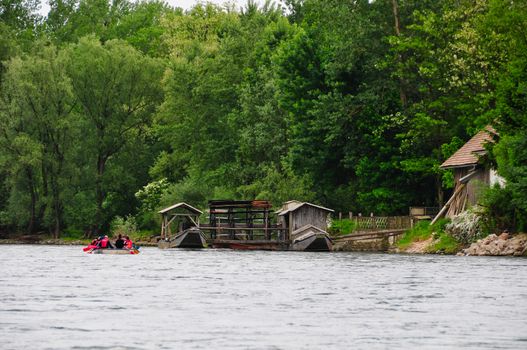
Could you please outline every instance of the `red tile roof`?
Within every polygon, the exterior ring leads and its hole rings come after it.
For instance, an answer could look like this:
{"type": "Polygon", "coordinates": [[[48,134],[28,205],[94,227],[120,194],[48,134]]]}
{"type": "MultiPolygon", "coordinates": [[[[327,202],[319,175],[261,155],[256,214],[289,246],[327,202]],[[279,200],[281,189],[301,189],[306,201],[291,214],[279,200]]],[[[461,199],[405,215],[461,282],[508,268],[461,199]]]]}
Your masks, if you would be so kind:
{"type": "Polygon", "coordinates": [[[477,164],[480,156],[485,154],[486,152],[484,145],[489,142],[493,142],[493,136],[497,133],[492,127],[488,126],[485,129],[479,132],[474,136],[439,167],[444,169],[471,166],[477,164]]]}

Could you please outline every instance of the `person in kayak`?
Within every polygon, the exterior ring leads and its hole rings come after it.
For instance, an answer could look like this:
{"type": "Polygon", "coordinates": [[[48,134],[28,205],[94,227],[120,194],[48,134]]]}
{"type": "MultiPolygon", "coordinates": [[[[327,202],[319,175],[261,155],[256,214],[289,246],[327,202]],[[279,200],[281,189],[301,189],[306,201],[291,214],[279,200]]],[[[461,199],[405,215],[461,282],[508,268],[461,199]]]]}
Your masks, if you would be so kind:
{"type": "Polygon", "coordinates": [[[101,241],[100,237],[93,239],[89,245],[86,247],[82,249],[85,251],[91,251],[96,249],[100,249],[101,241]]]}
{"type": "Polygon", "coordinates": [[[103,249],[112,249],[114,248],[107,235],[106,235],[101,239],[100,244],[100,248],[103,249]]]}
{"type": "Polygon", "coordinates": [[[133,249],[134,247],[134,245],[132,241],[129,237],[130,236],[124,236],[124,240],[125,246],[127,249],[133,249]]]}
{"type": "Polygon", "coordinates": [[[119,234],[117,240],[115,242],[115,248],[118,249],[123,249],[123,248],[125,245],[125,241],[123,239],[121,234],[119,234]]]}

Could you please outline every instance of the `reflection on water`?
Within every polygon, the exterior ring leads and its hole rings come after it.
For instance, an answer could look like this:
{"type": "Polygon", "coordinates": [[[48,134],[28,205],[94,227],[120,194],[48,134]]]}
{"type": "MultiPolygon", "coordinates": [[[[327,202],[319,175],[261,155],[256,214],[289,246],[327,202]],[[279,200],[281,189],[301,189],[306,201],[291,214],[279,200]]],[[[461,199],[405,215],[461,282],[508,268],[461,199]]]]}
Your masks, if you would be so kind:
{"type": "Polygon", "coordinates": [[[345,253],[243,252],[224,250],[163,250],[144,248],[141,255],[86,255],[77,247],[27,246],[0,246],[0,349],[7,349],[358,349],[433,349],[456,348],[489,349],[527,349],[527,259],[509,258],[423,256],[345,253]]]}

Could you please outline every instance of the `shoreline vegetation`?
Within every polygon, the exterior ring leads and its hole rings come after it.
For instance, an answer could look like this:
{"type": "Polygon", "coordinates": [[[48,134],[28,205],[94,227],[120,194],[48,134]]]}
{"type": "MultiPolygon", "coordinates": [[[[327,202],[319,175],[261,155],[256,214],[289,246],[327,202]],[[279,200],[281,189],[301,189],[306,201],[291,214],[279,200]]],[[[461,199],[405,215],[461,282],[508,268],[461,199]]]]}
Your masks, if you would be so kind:
{"type": "MultiPolygon", "coordinates": [[[[249,0],[240,6],[200,2],[185,10],[156,0],[134,1],[83,0],[51,1],[48,15],[39,14],[40,0],[16,0],[0,3],[0,231],[33,235],[44,232],[66,241],[116,233],[115,226],[134,232],[158,233],[160,223],[158,210],[182,202],[204,209],[210,200],[269,200],[276,208],[289,200],[313,203],[340,212],[371,213],[385,217],[407,215],[409,207],[440,208],[454,198],[451,208],[472,206],[478,178],[494,169],[506,185],[483,189],[478,195],[482,218],[490,233],[527,232],[527,42],[521,35],[527,26],[527,8],[523,2],[498,0],[376,1],[298,0],[260,2],[249,0]],[[469,175],[441,166],[474,136],[489,127],[495,131],[484,152],[469,151],[478,156],[469,175]],[[455,191],[461,181],[470,181],[471,189],[455,191]]],[[[410,241],[432,240],[425,250],[452,254],[465,246],[484,237],[471,237],[475,231],[447,234],[422,228],[407,234],[399,250],[410,250],[410,241]]]]}

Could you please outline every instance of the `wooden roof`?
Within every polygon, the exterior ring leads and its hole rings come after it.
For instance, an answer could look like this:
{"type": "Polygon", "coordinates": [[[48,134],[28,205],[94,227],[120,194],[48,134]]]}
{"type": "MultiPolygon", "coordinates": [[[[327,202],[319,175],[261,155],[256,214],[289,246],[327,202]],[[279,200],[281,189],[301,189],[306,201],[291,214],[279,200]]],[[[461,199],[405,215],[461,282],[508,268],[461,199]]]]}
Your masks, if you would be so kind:
{"type": "Polygon", "coordinates": [[[440,168],[444,169],[473,166],[477,164],[479,160],[479,156],[486,154],[485,144],[489,142],[493,142],[493,136],[496,135],[496,131],[492,127],[488,126],[485,129],[479,132],[474,136],[449,158],[441,164],[440,168]]]}
{"type": "Polygon", "coordinates": [[[193,207],[186,203],[183,202],[179,203],[178,203],[171,206],[163,209],[157,213],[164,214],[170,211],[178,208],[182,208],[192,213],[197,215],[201,215],[203,213],[200,210],[193,207]]]}
{"type": "Polygon", "coordinates": [[[330,212],[334,212],[334,210],[324,207],[307,202],[291,201],[287,201],[289,202],[284,203],[284,205],[281,209],[276,212],[276,214],[281,215],[279,216],[284,215],[290,212],[293,212],[306,205],[320,209],[324,211],[330,212]]]}
{"type": "Polygon", "coordinates": [[[264,200],[209,200],[209,207],[212,208],[252,208],[271,208],[272,205],[270,201],[264,200]]]}

